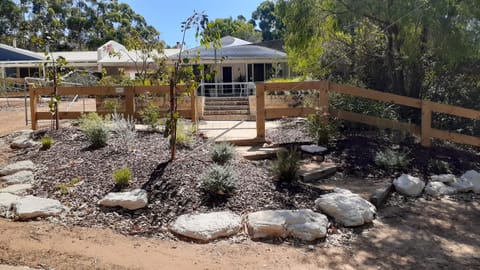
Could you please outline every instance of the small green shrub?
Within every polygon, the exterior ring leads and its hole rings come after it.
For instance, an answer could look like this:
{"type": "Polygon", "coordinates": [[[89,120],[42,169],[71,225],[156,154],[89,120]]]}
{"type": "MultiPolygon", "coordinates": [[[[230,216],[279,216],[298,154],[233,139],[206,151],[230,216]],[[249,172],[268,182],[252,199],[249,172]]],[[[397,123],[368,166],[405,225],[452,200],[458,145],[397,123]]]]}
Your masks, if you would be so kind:
{"type": "Polygon", "coordinates": [[[53,143],[53,139],[51,137],[45,136],[40,139],[40,141],[42,146],[41,149],[44,150],[51,148],[51,147],[53,143]]]}
{"type": "Polygon", "coordinates": [[[211,157],[214,162],[219,164],[223,164],[229,161],[234,157],[235,151],[235,147],[232,145],[228,143],[222,143],[218,144],[215,144],[211,147],[210,154],[211,157]]]}
{"type": "Polygon", "coordinates": [[[128,186],[132,177],[132,175],[131,170],[127,167],[123,167],[125,168],[118,169],[113,172],[113,178],[115,182],[115,185],[119,187],[123,187],[128,186]]]}
{"type": "Polygon", "coordinates": [[[394,150],[392,149],[385,149],[387,150],[379,151],[377,152],[375,158],[375,163],[379,166],[389,171],[399,170],[400,169],[404,169],[409,164],[408,153],[394,150]]]}
{"type": "Polygon", "coordinates": [[[154,96],[150,94],[143,94],[145,95],[141,95],[138,99],[139,105],[142,109],[139,112],[142,123],[150,126],[153,130],[157,130],[158,126],[160,125],[160,121],[162,114],[159,106],[156,105],[153,100],[154,100],[154,96]]]}
{"type": "Polygon", "coordinates": [[[189,125],[188,125],[182,120],[178,120],[177,124],[176,137],[176,145],[179,147],[187,148],[191,148],[194,142],[194,138],[193,136],[194,130],[193,126],[189,125]]]}
{"type": "Polygon", "coordinates": [[[56,188],[60,193],[62,195],[66,195],[70,193],[70,188],[72,188],[76,186],[81,180],[81,178],[79,177],[75,177],[70,181],[66,183],[62,183],[57,185],[56,188]]]}
{"type": "Polygon", "coordinates": [[[106,145],[110,134],[110,131],[103,120],[98,114],[94,113],[90,113],[82,116],[80,126],[80,127],[90,142],[92,147],[96,149],[102,147],[106,145]]]}
{"type": "Polygon", "coordinates": [[[305,127],[309,135],[313,137],[318,145],[323,145],[327,144],[337,131],[337,125],[334,119],[330,119],[328,120],[322,119],[322,116],[318,114],[311,114],[307,116],[307,120],[305,123],[305,127]]]}
{"type": "Polygon", "coordinates": [[[221,166],[215,164],[206,172],[200,176],[200,188],[205,195],[212,196],[227,196],[231,194],[235,189],[235,176],[233,170],[230,166],[221,166]]]}
{"type": "Polygon", "coordinates": [[[430,160],[429,161],[429,168],[433,173],[438,174],[446,174],[451,173],[451,168],[449,163],[445,161],[437,159],[432,159],[430,160]]]}
{"type": "Polygon", "coordinates": [[[297,172],[299,168],[299,163],[300,159],[298,154],[294,151],[289,151],[285,149],[282,149],[276,152],[277,159],[273,161],[271,171],[274,177],[280,182],[294,182],[297,177],[297,172]]]}

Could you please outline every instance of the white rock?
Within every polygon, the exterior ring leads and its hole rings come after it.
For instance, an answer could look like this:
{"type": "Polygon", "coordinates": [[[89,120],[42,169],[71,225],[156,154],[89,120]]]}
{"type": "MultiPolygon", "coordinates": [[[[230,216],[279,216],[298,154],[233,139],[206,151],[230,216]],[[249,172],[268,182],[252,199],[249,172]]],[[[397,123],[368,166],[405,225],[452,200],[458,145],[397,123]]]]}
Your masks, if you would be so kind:
{"type": "Polygon", "coordinates": [[[134,210],[138,209],[143,208],[148,205],[148,199],[147,192],[142,189],[137,189],[127,192],[113,192],[109,193],[102,199],[97,204],[108,207],[114,207],[119,206],[130,210],[134,210]]]}
{"type": "Polygon", "coordinates": [[[393,181],[396,191],[402,194],[415,197],[420,195],[425,187],[425,183],[419,178],[411,176],[406,174],[402,174],[401,176],[393,181]]]}
{"type": "Polygon", "coordinates": [[[455,181],[455,175],[451,174],[443,174],[439,175],[435,175],[431,176],[431,180],[432,182],[436,182],[451,183],[455,181]]]}
{"type": "Polygon", "coordinates": [[[372,222],[375,217],[376,211],[376,207],[368,201],[356,194],[350,192],[350,191],[342,189],[335,189],[335,192],[323,195],[315,201],[316,207],[326,214],[334,218],[336,222],[340,223],[345,226],[358,226],[372,222]]]}
{"type": "Polygon", "coordinates": [[[24,137],[18,137],[20,138],[16,138],[10,145],[11,148],[14,149],[21,149],[30,148],[35,146],[40,145],[40,143],[28,138],[24,137]]]}
{"type": "Polygon", "coordinates": [[[15,184],[13,185],[12,185],[2,189],[0,189],[0,193],[8,193],[18,195],[23,195],[27,193],[27,191],[31,189],[33,185],[29,184],[15,184]]]}
{"type": "Polygon", "coordinates": [[[462,177],[458,178],[456,178],[454,182],[450,183],[448,183],[448,185],[454,188],[459,192],[468,192],[473,190],[473,183],[466,178],[462,177]]]}
{"type": "Polygon", "coordinates": [[[460,178],[471,183],[472,187],[471,190],[476,193],[480,193],[480,173],[474,170],[470,170],[466,172],[460,177],[460,178]]]}
{"type": "Polygon", "coordinates": [[[20,171],[24,171],[26,170],[30,171],[34,171],[35,167],[34,163],[33,162],[29,160],[24,160],[26,161],[21,161],[11,164],[8,165],[0,169],[0,175],[9,175],[20,171]]]}
{"type": "Polygon", "coordinates": [[[56,216],[67,209],[57,200],[37,197],[30,195],[27,196],[19,199],[13,204],[13,214],[15,219],[24,220],[30,219],[38,217],[56,216]]]}
{"type": "Polygon", "coordinates": [[[455,193],[458,191],[453,187],[451,187],[446,185],[442,182],[435,182],[431,181],[426,185],[425,189],[425,193],[432,196],[437,197],[439,197],[443,195],[450,195],[455,193]]]}
{"type": "Polygon", "coordinates": [[[327,148],[313,144],[311,145],[302,145],[300,146],[301,150],[307,153],[314,154],[319,154],[324,152],[327,151],[327,148]]]}
{"type": "Polygon", "coordinates": [[[0,178],[0,183],[7,184],[5,185],[21,184],[32,183],[34,180],[34,175],[32,171],[20,171],[13,174],[1,177],[0,178]]]}
{"type": "Polygon", "coordinates": [[[0,217],[7,217],[7,219],[10,215],[10,211],[12,207],[12,204],[16,202],[19,198],[18,196],[8,193],[0,193],[0,217]]]}
{"type": "Polygon", "coordinates": [[[170,226],[170,230],[175,233],[186,237],[202,241],[210,241],[218,238],[231,236],[237,233],[241,228],[241,217],[234,213],[227,211],[217,212],[198,214],[187,214],[179,216],[170,226]]]}
{"type": "Polygon", "coordinates": [[[247,226],[248,232],[252,239],[283,237],[291,236],[302,240],[311,241],[320,238],[324,238],[327,232],[328,220],[326,216],[320,213],[317,213],[309,209],[301,209],[299,210],[268,210],[251,213],[247,215],[247,226]]]}

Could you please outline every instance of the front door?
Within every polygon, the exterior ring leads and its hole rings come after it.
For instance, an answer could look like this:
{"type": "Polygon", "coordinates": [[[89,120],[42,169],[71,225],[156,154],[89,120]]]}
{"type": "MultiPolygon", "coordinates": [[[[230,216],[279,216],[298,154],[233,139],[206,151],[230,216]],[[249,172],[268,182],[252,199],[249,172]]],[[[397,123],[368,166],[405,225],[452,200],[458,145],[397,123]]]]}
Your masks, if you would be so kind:
{"type": "MultiPolygon", "coordinates": [[[[223,83],[231,83],[233,82],[232,77],[232,67],[223,67],[223,83]]],[[[228,85],[223,85],[223,89],[222,94],[228,95],[232,95],[233,93],[233,87],[234,86],[226,84],[228,85]]]]}

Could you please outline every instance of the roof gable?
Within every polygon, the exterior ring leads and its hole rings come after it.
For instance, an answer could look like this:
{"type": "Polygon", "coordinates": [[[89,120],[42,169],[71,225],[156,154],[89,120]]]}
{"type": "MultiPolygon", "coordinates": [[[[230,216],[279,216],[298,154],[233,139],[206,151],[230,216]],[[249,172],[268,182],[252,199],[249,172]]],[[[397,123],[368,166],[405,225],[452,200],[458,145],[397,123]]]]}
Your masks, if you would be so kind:
{"type": "Polygon", "coordinates": [[[33,52],[26,50],[17,48],[3,44],[0,44],[0,61],[24,61],[39,60],[43,60],[46,58],[42,56],[33,52]]]}

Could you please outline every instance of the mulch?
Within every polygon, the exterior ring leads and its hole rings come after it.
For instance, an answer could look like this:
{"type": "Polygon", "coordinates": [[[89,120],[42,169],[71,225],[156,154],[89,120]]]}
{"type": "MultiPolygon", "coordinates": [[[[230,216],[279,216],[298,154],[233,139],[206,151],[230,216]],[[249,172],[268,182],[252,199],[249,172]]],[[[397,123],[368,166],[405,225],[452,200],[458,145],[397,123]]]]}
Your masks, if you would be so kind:
{"type": "MultiPolygon", "coordinates": [[[[169,162],[170,153],[167,140],[160,133],[148,132],[138,132],[132,149],[128,150],[114,133],[106,146],[99,149],[90,149],[87,139],[77,127],[62,127],[59,131],[46,131],[55,140],[52,148],[42,151],[32,151],[17,155],[13,160],[31,159],[37,165],[36,182],[32,191],[33,195],[57,199],[70,208],[68,215],[49,219],[68,225],[75,225],[91,227],[107,227],[125,234],[156,236],[163,238],[175,237],[168,233],[168,224],[181,214],[217,211],[227,209],[239,214],[268,209],[285,209],[314,208],[314,200],[324,193],[322,190],[300,184],[278,184],[269,173],[269,161],[249,161],[237,156],[230,164],[236,174],[236,190],[229,198],[213,199],[200,192],[198,177],[214,164],[209,155],[209,147],[201,148],[194,152],[190,149],[178,149],[177,160],[169,162]],[[97,202],[109,192],[117,191],[112,176],[113,171],[126,166],[132,170],[133,179],[127,189],[144,188],[149,192],[149,207],[133,211],[116,208],[106,208],[98,206],[97,202]],[[74,178],[80,178],[81,182],[70,189],[69,194],[62,193],[58,185],[70,183],[74,178]]],[[[331,143],[327,157],[337,163],[341,172],[366,179],[398,174],[402,172],[386,172],[376,166],[374,160],[374,152],[392,145],[388,137],[357,135],[339,138],[331,143]]],[[[409,139],[397,145],[401,150],[409,151],[412,161],[408,171],[421,175],[432,174],[428,161],[433,157],[448,161],[454,174],[460,174],[467,170],[480,167],[480,158],[477,153],[447,146],[437,146],[426,149],[409,139]]],[[[306,134],[302,125],[286,121],[280,128],[267,130],[267,139],[278,144],[312,141],[306,134]]],[[[202,138],[196,138],[193,149],[205,143],[202,138]]]]}

